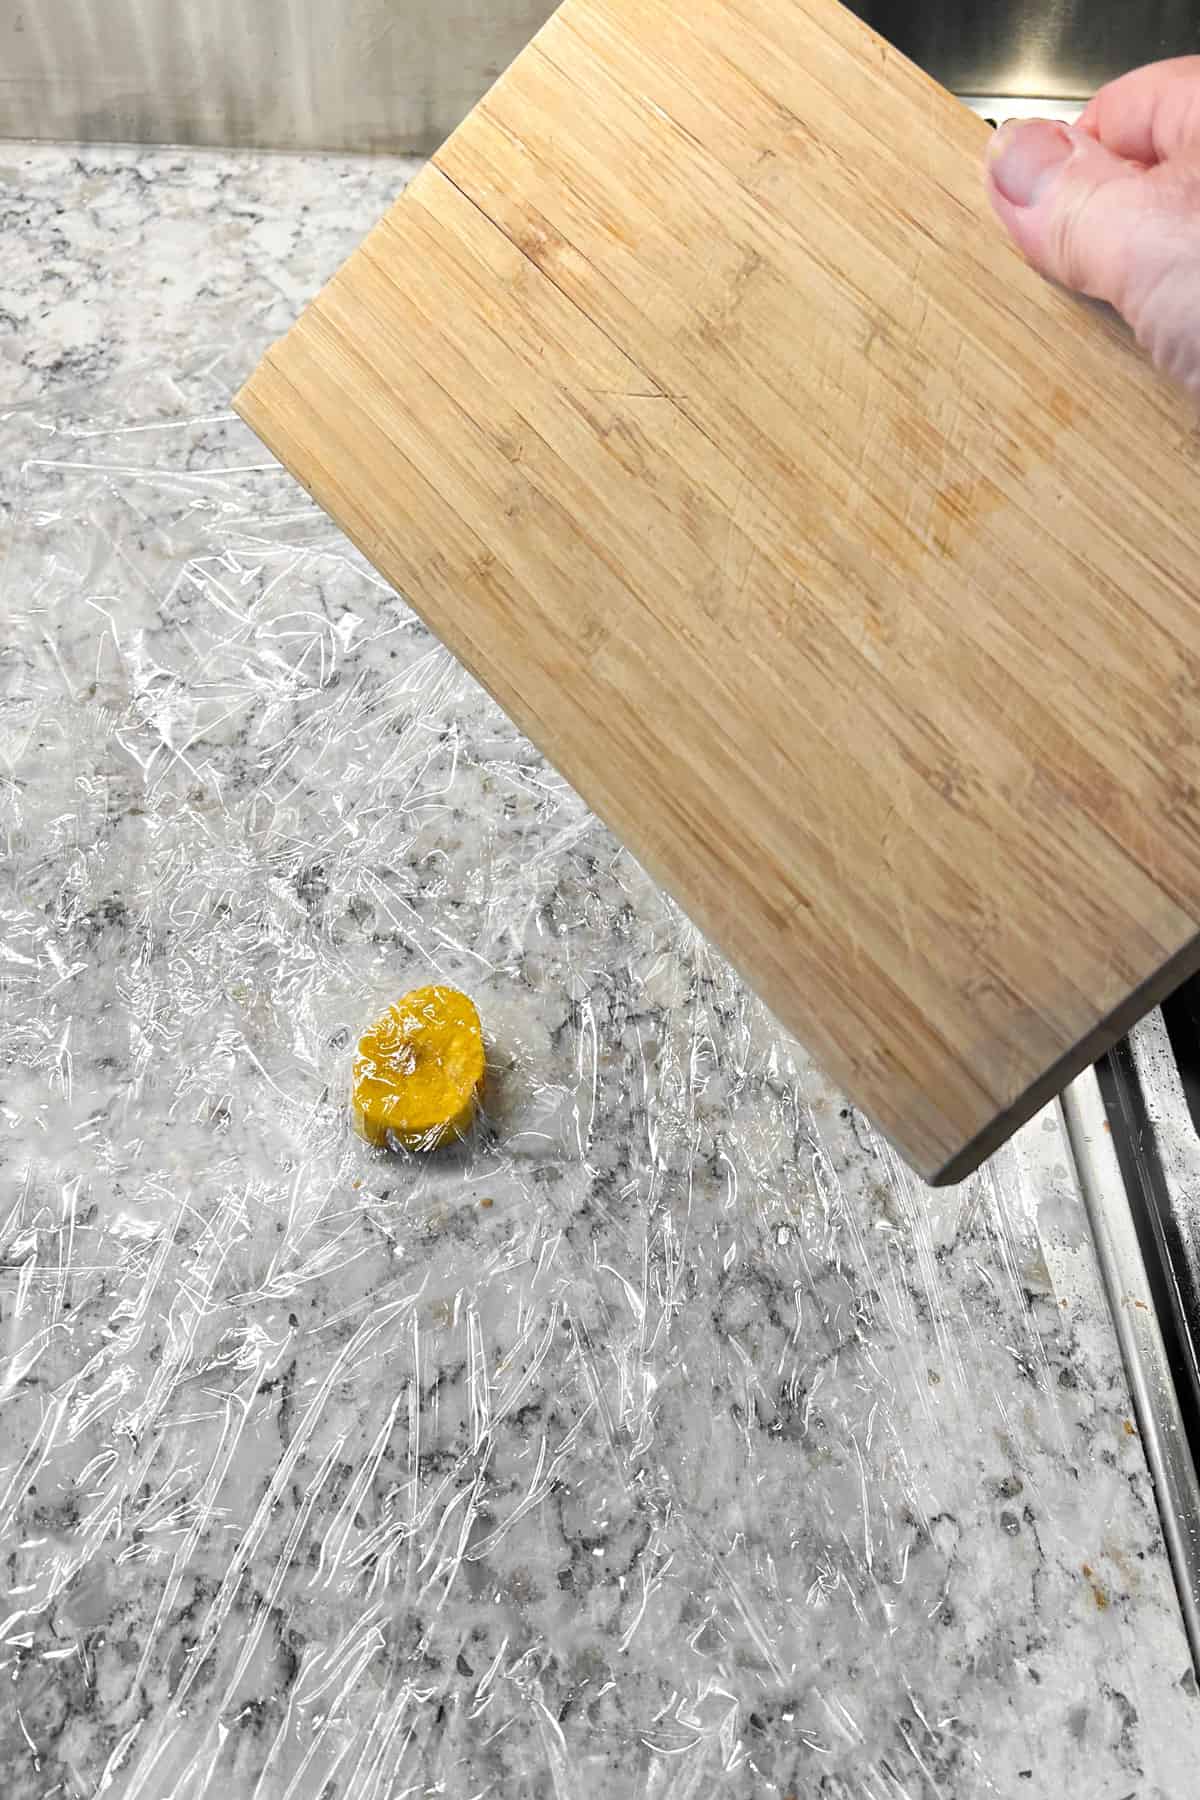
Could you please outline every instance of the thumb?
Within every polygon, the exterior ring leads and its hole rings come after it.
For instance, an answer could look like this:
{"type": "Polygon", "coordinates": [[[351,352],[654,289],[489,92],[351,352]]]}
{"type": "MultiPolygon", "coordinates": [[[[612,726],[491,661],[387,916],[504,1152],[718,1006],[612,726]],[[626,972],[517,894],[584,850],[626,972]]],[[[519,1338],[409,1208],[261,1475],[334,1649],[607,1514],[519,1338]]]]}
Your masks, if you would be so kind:
{"type": "Polygon", "coordinates": [[[1008,123],[994,137],[988,158],[988,187],[993,206],[1028,260],[1046,277],[1125,311],[1145,261],[1159,262],[1160,246],[1145,241],[1155,230],[1168,231],[1172,224],[1148,205],[1147,171],[1114,155],[1086,131],[1043,120],[1008,123]]]}

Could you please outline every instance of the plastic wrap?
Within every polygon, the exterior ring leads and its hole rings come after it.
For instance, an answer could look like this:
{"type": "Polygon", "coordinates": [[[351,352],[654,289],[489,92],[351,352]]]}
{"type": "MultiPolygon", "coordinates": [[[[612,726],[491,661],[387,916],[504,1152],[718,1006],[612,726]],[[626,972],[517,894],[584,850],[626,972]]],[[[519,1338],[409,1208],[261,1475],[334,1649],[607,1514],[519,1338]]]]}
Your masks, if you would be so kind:
{"type": "Polygon", "coordinates": [[[127,1800],[401,1800],[401,1796],[806,1796],[883,1800],[1086,1791],[1145,1756],[1137,1713],[1173,1718],[1166,1695],[1187,1666],[1155,1515],[1056,1112],[962,1189],[931,1194],[916,1184],[571,792],[228,414],[236,362],[217,355],[9,416],[1,447],[15,500],[4,572],[2,942],[0,1532],[8,1581],[0,1639],[0,1757],[8,1800],[105,1794],[127,1800]],[[427,1158],[372,1152],[350,1130],[346,1094],[355,1037],[392,999],[426,979],[462,986],[480,1006],[490,1056],[486,1117],[469,1143],[427,1158]]]}

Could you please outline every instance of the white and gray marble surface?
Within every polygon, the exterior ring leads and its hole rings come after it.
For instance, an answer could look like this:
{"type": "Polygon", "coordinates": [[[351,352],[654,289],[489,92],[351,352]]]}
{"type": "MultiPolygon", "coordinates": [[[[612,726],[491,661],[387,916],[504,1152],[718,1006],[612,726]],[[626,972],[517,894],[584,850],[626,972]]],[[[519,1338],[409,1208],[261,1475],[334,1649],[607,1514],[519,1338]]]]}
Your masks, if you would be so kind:
{"type": "Polygon", "coordinates": [[[1060,1124],[1052,1110],[970,1184],[933,1195],[916,1185],[565,787],[229,415],[229,392],[405,179],[400,163],[0,146],[0,1521],[0,1789],[8,1800],[394,1800],[421,1795],[569,1800],[774,1796],[805,1800],[1178,1800],[1196,1790],[1200,1712],[1151,1489],[1060,1124]],[[351,1039],[388,1000],[430,975],[459,980],[479,1001],[490,1043],[489,1118],[474,1143],[437,1161],[386,1158],[353,1139],[345,1105],[351,1039]]]}

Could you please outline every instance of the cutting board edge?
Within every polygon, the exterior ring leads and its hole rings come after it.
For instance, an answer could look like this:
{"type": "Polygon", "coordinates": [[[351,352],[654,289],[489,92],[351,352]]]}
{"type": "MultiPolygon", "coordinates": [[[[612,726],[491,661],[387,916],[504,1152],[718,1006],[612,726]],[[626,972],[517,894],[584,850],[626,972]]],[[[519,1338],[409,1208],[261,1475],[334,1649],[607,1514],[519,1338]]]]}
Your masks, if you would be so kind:
{"type": "Polygon", "coordinates": [[[1200,929],[1163,965],[1102,1020],[947,1163],[931,1173],[920,1168],[916,1170],[931,1188],[947,1187],[964,1181],[1036,1114],[1059,1095],[1080,1074],[1115,1045],[1135,1025],[1191,976],[1200,972],[1200,929]]]}

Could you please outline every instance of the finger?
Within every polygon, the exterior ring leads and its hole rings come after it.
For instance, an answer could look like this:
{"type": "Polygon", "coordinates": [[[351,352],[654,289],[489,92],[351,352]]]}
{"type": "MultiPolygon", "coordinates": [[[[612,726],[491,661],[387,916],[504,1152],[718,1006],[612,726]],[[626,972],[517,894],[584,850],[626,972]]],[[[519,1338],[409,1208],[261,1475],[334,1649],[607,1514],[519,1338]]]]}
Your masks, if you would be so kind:
{"type": "Polygon", "coordinates": [[[1030,262],[1050,279],[1125,310],[1138,259],[1148,254],[1144,236],[1159,214],[1149,206],[1146,185],[1154,178],[1143,169],[1116,156],[1080,127],[1069,128],[1051,120],[1008,123],[993,139],[988,166],[988,187],[993,206],[1030,262]]]}
{"type": "Polygon", "coordinates": [[[1078,124],[1115,155],[1149,167],[1187,149],[1200,149],[1200,56],[1190,56],[1154,63],[1132,71],[1101,88],[1084,110],[1078,124]]]}

